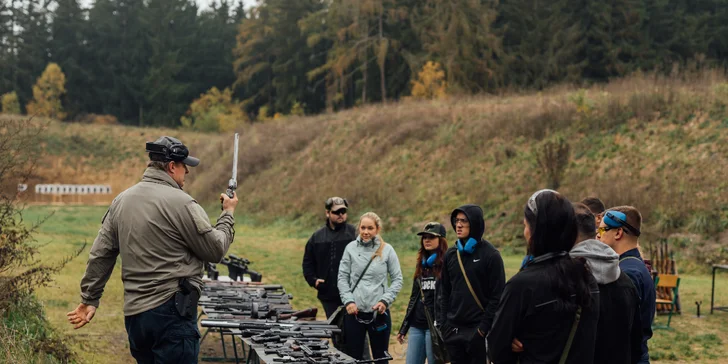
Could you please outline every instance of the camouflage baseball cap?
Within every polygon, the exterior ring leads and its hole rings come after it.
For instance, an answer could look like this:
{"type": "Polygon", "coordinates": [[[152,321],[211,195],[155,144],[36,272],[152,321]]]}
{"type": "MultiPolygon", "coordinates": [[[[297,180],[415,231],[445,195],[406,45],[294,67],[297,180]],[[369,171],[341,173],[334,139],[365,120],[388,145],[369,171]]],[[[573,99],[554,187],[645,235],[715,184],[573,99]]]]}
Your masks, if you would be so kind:
{"type": "Polygon", "coordinates": [[[430,222],[426,224],[422,232],[417,233],[417,235],[421,236],[427,234],[429,234],[440,237],[446,237],[446,231],[445,227],[441,224],[437,222],[430,222]]]}

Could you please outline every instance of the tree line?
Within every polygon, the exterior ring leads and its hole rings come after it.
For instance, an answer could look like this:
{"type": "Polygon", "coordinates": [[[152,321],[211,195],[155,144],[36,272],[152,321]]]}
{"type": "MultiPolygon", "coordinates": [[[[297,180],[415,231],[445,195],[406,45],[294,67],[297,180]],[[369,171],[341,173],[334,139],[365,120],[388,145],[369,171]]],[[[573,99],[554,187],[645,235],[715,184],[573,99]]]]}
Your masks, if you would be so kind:
{"type": "Polygon", "coordinates": [[[88,10],[80,7],[77,0],[0,0],[0,94],[15,92],[22,108],[33,100],[33,86],[49,63],[57,63],[65,76],[65,91],[60,101],[69,120],[85,114],[111,114],[123,122],[137,125],[194,126],[201,115],[224,114],[227,125],[231,119],[261,120],[278,115],[316,113],[376,102],[387,102],[411,95],[428,69],[436,73],[449,94],[470,94],[515,89],[542,89],[556,83],[582,83],[601,82],[638,71],[669,71],[690,62],[722,68],[728,57],[728,0],[281,0],[259,0],[253,8],[244,9],[242,3],[219,0],[201,11],[193,0],[95,0],[88,10]]]}

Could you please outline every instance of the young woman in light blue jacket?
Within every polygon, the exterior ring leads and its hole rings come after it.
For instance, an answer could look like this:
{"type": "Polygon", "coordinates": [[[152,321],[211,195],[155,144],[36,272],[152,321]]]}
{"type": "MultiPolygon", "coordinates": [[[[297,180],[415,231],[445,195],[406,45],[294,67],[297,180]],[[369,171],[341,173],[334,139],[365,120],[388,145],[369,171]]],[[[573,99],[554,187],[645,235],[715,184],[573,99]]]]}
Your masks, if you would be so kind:
{"type": "Polygon", "coordinates": [[[398,258],[392,246],[384,242],[380,235],[382,225],[381,220],[374,212],[368,212],[361,216],[358,228],[359,236],[346,247],[339,267],[338,284],[341,299],[347,309],[347,315],[344,320],[344,336],[346,343],[346,353],[356,359],[362,359],[364,348],[364,337],[368,332],[373,359],[385,357],[384,352],[388,350],[391,328],[391,317],[388,309],[402,287],[403,281],[398,258]],[[388,278],[391,279],[391,284],[387,286],[388,278]]]}

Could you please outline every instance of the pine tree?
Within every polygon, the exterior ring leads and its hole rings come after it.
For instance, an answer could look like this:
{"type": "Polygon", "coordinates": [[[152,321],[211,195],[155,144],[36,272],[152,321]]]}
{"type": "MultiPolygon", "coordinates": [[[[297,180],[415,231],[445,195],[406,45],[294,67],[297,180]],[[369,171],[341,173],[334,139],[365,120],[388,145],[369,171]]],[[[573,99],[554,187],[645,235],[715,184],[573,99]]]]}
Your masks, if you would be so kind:
{"type": "Polygon", "coordinates": [[[573,82],[578,81],[586,62],[578,57],[584,48],[584,39],[581,32],[582,26],[576,13],[572,10],[574,5],[568,0],[508,0],[502,2],[499,11],[498,27],[503,36],[504,59],[506,64],[505,83],[521,86],[542,88],[557,82],[568,81],[573,82]]]}
{"type": "Polygon", "coordinates": [[[502,83],[503,75],[501,67],[501,60],[503,56],[501,40],[492,27],[496,17],[497,0],[426,0],[421,12],[417,26],[421,41],[428,59],[438,61],[444,66],[449,85],[470,92],[476,92],[484,90],[491,90],[502,83]]]}
{"type": "Polygon", "coordinates": [[[89,55],[86,46],[86,20],[77,0],[58,0],[56,9],[53,14],[51,29],[52,40],[50,52],[52,60],[60,66],[66,76],[66,87],[68,91],[67,96],[63,101],[65,108],[69,113],[71,117],[88,109],[94,96],[92,91],[94,86],[91,82],[90,64],[87,59],[89,55]]]}

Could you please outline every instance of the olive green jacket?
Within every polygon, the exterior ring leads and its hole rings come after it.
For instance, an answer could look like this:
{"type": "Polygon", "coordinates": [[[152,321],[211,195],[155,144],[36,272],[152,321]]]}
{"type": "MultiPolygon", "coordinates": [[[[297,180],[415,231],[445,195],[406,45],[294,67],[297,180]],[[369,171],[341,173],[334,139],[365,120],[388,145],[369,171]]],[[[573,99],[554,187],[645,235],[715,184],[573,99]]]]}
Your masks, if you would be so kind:
{"type": "Polygon", "coordinates": [[[203,262],[219,262],[223,258],[234,238],[234,218],[230,212],[221,212],[216,225],[212,226],[204,209],[175,182],[166,172],[152,168],[147,168],[141,181],[117,196],[102,219],[102,225],[91,249],[86,271],[81,283],[82,303],[98,307],[105,286],[114,268],[118,255],[121,256],[122,279],[124,287],[124,316],[135,315],[157,307],[168,300],[179,290],[178,285],[181,278],[190,278],[192,284],[199,288],[202,284],[201,275],[203,262]]]}

